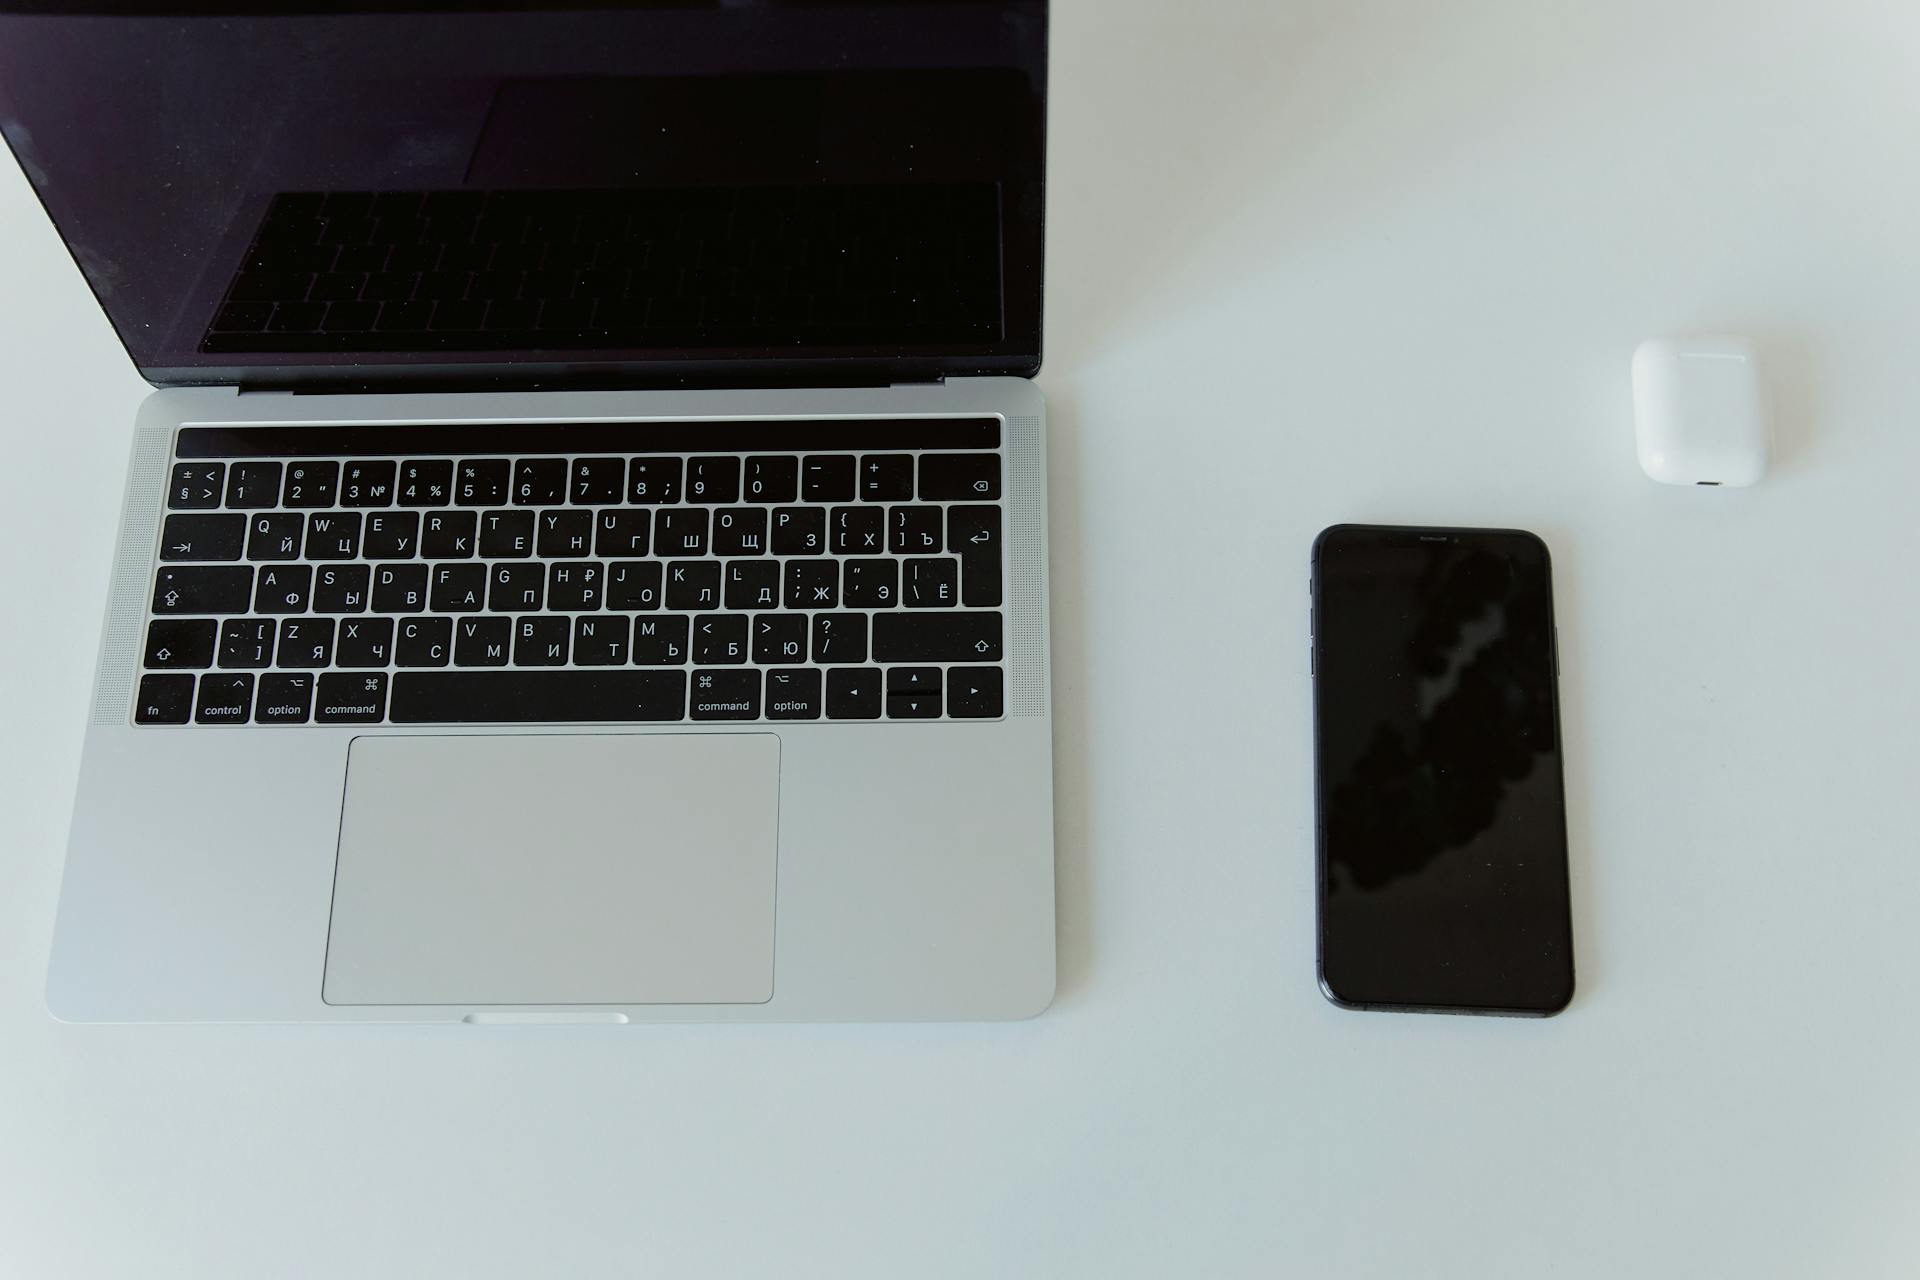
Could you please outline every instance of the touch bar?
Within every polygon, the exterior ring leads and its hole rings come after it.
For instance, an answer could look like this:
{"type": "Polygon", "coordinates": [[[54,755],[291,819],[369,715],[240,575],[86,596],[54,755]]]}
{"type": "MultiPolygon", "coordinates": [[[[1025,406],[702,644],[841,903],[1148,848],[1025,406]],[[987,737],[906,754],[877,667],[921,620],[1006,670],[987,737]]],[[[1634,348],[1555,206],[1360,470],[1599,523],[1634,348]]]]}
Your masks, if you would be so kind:
{"type": "Polygon", "coordinates": [[[1000,419],[992,417],[955,418],[553,423],[535,424],[419,424],[320,426],[213,426],[181,428],[176,449],[178,459],[363,456],[372,457],[457,456],[549,453],[558,455],[702,452],[922,449],[993,449],[1000,444],[1000,419]]]}

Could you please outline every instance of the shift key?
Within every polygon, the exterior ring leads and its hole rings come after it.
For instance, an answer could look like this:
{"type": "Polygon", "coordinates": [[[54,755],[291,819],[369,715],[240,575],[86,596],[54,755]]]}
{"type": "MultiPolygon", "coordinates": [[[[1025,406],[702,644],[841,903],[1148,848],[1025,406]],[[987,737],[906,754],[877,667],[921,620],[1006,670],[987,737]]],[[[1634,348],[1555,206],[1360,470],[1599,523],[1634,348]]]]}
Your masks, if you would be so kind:
{"type": "Polygon", "coordinates": [[[873,660],[882,663],[996,662],[1002,658],[1003,615],[999,612],[957,611],[951,612],[876,613],[872,618],[871,647],[873,660]]]}
{"type": "Polygon", "coordinates": [[[253,570],[251,566],[223,566],[203,566],[164,567],[157,573],[151,611],[157,615],[201,615],[243,613],[249,609],[252,598],[253,570]]]}

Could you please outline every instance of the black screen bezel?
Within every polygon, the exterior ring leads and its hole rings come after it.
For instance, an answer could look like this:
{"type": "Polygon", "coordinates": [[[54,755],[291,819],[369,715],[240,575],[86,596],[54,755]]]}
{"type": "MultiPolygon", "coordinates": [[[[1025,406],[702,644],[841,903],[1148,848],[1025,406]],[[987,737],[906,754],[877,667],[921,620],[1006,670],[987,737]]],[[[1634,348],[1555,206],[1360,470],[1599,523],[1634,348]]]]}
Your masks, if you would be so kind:
{"type": "Polygon", "coordinates": [[[1328,527],[1315,538],[1311,553],[1310,667],[1313,677],[1315,842],[1316,976],[1323,995],[1336,1006],[1352,1010],[1520,1017],[1552,1017],[1570,1005],[1576,986],[1571,905],[1569,840],[1566,826],[1565,758],[1558,687],[1559,663],[1553,600],[1551,552],[1542,538],[1524,530],[1344,524],[1328,527]],[[1323,754],[1322,719],[1332,713],[1320,673],[1323,667],[1319,620],[1324,614],[1322,557],[1330,541],[1352,538],[1370,541],[1373,546],[1394,547],[1425,543],[1465,544],[1511,557],[1516,549],[1525,548],[1524,558],[1537,564],[1549,610],[1549,635],[1555,637],[1548,659],[1553,676],[1552,717],[1556,768],[1553,780],[1559,792],[1561,883],[1570,885],[1561,905],[1567,942],[1564,984],[1556,999],[1533,1006],[1479,1004],[1455,1005],[1412,996],[1405,1001],[1353,1000],[1336,991],[1326,973],[1326,905],[1329,855],[1326,836],[1327,774],[1323,754]]]}

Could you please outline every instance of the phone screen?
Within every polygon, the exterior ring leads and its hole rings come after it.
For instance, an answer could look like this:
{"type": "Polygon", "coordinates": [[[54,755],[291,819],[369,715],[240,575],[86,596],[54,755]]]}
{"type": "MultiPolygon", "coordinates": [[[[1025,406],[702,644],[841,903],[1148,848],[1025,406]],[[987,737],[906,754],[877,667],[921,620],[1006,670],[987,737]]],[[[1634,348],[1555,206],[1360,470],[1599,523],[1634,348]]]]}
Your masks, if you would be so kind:
{"type": "Polygon", "coordinates": [[[1542,1015],[1559,1011],[1572,998],[1573,970],[1550,557],[1540,538],[1516,531],[1335,526],[1315,543],[1313,610],[1321,982],[1330,999],[1348,1006],[1542,1015]]]}

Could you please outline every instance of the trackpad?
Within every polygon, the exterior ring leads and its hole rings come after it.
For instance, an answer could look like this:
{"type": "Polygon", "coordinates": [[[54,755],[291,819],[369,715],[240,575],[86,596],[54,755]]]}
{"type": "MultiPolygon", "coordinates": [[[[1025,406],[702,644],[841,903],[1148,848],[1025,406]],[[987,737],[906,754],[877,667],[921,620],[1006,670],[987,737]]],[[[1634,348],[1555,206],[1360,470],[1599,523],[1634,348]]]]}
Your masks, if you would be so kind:
{"type": "Polygon", "coordinates": [[[333,1005],[760,1003],[772,997],[779,740],[770,735],[769,734],[362,737],[350,749],[322,998],[333,1005]]]}

